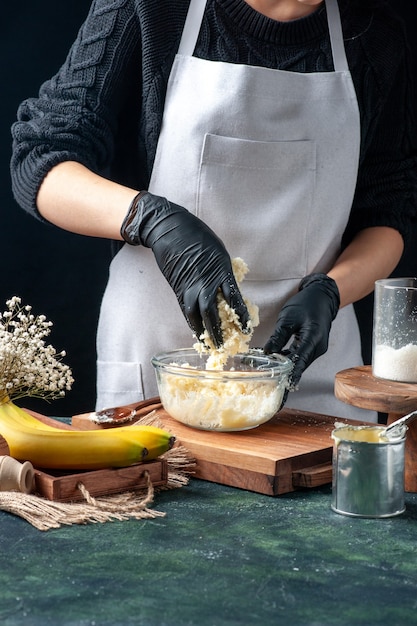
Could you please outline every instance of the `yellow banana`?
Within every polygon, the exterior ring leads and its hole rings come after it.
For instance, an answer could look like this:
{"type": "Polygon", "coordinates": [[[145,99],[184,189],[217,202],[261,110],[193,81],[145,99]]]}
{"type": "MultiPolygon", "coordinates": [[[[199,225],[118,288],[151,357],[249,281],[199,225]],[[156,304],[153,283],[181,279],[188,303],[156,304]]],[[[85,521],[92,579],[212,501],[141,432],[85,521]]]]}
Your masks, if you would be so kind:
{"type": "MultiPolygon", "coordinates": [[[[175,437],[163,429],[150,425],[139,424],[135,423],[130,425],[120,426],[116,426],[113,428],[102,429],[117,435],[122,436],[126,435],[130,440],[133,437],[136,441],[138,440],[147,450],[146,460],[151,460],[171,449],[175,441],[175,437]]],[[[24,411],[21,411],[20,418],[29,424],[39,429],[51,430],[55,430],[55,427],[48,425],[24,411]]],[[[97,431],[89,431],[90,433],[97,431]]]]}
{"type": "MultiPolygon", "coordinates": [[[[144,460],[149,460],[167,451],[174,444],[170,433],[158,428],[151,438],[151,433],[147,434],[151,450],[151,454],[141,439],[141,430],[138,426],[130,431],[130,427],[90,431],[65,430],[47,425],[9,401],[0,405],[0,433],[7,442],[11,456],[22,461],[29,460],[37,467],[55,469],[98,469],[110,467],[125,467],[144,460]]],[[[146,433],[142,433],[144,439],[146,433]]]]}
{"type": "Polygon", "coordinates": [[[2,424],[2,418],[7,417],[23,427],[24,428],[31,428],[39,430],[55,431],[59,429],[61,432],[65,429],[61,428],[57,420],[57,426],[53,426],[42,421],[36,418],[10,401],[4,403],[0,403],[0,429],[2,424]],[[6,408],[5,413],[3,410],[4,405],[6,408]]]}
{"type": "MultiPolygon", "coordinates": [[[[147,450],[146,460],[151,460],[162,454],[171,448],[176,438],[163,429],[150,425],[136,424],[122,426],[116,426],[113,428],[102,429],[120,436],[127,435],[128,438],[134,437],[136,441],[138,438],[140,442],[147,450]]],[[[15,418],[25,425],[36,428],[40,430],[56,431],[56,427],[50,425],[43,422],[25,411],[20,409],[18,413],[15,413],[15,418]]],[[[1,425],[1,414],[0,416],[0,427],[1,425]]],[[[97,432],[93,430],[88,432],[97,432]]]]}
{"type": "Polygon", "coordinates": [[[148,454],[145,460],[153,459],[161,455],[168,450],[171,449],[175,441],[175,437],[166,431],[160,428],[154,426],[148,425],[133,424],[128,426],[122,426],[107,430],[111,430],[119,435],[131,437],[132,432],[137,433],[137,437],[141,441],[148,451],[148,454]]]}
{"type": "MultiPolygon", "coordinates": [[[[171,449],[175,441],[175,437],[163,429],[150,425],[136,424],[124,426],[118,426],[102,430],[114,435],[125,436],[130,440],[138,441],[147,449],[146,460],[151,460],[171,449]]],[[[24,425],[41,430],[56,431],[57,427],[52,426],[43,422],[25,411],[14,405],[17,410],[14,415],[17,420],[24,425]]],[[[1,427],[1,411],[0,413],[0,429],[1,427]]],[[[99,432],[93,430],[88,433],[99,432]]],[[[58,427],[60,433],[63,431],[58,427]]]]}

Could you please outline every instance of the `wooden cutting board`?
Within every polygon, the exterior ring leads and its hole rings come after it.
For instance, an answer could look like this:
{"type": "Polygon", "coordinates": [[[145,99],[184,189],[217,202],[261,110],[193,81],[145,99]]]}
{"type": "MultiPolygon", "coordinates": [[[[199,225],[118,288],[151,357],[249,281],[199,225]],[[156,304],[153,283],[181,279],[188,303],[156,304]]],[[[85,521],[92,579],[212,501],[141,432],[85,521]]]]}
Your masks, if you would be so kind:
{"type": "MultiPolygon", "coordinates": [[[[333,443],[331,436],[335,421],[347,422],[347,420],[319,414],[303,412],[292,409],[284,409],[267,423],[251,430],[225,433],[202,431],[184,425],[171,418],[156,398],[139,405],[140,417],[151,410],[155,410],[156,415],[167,430],[177,437],[177,441],[188,449],[196,460],[196,477],[201,479],[273,496],[290,492],[300,488],[310,488],[330,483],[332,479],[332,455],[333,443]]],[[[89,413],[72,417],[72,426],[78,429],[101,428],[89,420],[89,413]]]]}

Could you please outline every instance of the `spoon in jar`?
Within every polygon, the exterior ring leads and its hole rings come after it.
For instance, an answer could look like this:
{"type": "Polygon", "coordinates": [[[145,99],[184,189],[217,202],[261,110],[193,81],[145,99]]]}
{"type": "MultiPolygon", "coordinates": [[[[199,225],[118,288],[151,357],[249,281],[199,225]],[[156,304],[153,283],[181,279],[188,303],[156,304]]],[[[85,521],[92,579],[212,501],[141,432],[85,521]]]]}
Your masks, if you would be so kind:
{"type": "Polygon", "coordinates": [[[407,424],[417,417],[417,409],[393,422],[382,431],[379,436],[380,440],[390,441],[400,439],[404,437],[408,427],[407,424]]]}

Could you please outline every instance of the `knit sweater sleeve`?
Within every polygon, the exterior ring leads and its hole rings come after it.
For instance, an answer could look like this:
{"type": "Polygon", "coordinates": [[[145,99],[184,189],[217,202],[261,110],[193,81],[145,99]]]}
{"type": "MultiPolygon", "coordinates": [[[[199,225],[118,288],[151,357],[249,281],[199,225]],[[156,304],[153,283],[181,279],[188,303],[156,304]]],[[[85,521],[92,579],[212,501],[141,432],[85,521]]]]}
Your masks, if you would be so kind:
{"type": "MultiPolygon", "coordinates": [[[[40,218],[36,205],[36,196],[43,179],[51,168],[63,161],[74,160],[98,173],[105,174],[113,157],[119,117],[126,103],[129,94],[140,93],[139,85],[141,80],[140,46],[141,35],[137,17],[134,11],[134,2],[129,0],[98,0],[93,3],[86,20],[81,28],[64,64],[56,75],[41,86],[38,97],[25,100],[19,107],[17,120],[12,128],[13,144],[11,171],[13,193],[17,201],[25,210],[40,218]],[[131,90],[134,81],[139,86],[131,90]]],[[[139,96],[136,104],[139,110],[139,96]]]]}
{"type": "MultiPolygon", "coordinates": [[[[383,21],[375,19],[379,26],[373,30],[372,26],[359,39],[361,54],[356,56],[356,66],[352,70],[359,101],[363,102],[361,109],[361,158],[355,195],[348,225],[343,238],[344,245],[348,244],[358,231],[367,227],[388,226],[398,230],[407,244],[412,233],[412,226],[417,220],[417,178],[416,125],[413,107],[411,60],[405,39],[404,31],[398,20],[389,20],[386,13],[383,21]]],[[[350,45],[359,45],[357,40],[350,45]]]]}

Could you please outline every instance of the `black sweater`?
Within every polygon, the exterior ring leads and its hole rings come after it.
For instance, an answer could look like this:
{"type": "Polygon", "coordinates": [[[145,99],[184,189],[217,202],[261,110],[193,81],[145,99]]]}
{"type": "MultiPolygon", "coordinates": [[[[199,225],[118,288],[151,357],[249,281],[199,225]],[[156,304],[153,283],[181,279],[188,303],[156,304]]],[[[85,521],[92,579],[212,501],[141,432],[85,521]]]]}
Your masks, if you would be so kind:
{"type": "MultiPolygon", "coordinates": [[[[13,126],[12,183],[16,200],[24,209],[38,217],[36,197],[41,182],[51,168],[61,161],[74,160],[102,175],[137,189],[147,187],[158,140],[168,76],[179,42],[189,0],[96,0],[71,49],[65,63],[54,77],[42,85],[38,98],[30,98],[22,103],[18,112],[18,120],[13,126]]],[[[417,195],[417,166],[414,143],[415,129],[412,108],[410,63],[403,28],[397,17],[381,3],[375,2],[375,8],[366,7],[366,2],[349,4],[349,0],[339,0],[347,56],[357,95],[361,117],[361,154],[356,193],[344,241],[348,243],[358,230],[371,226],[390,226],[399,230],[406,239],[416,215],[417,195]]],[[[333,67],[324,5],[309,17],[289,22],[276,22],[256,12],[243,0],[209,0],[195,52],[201,58],[270,67],[300,72],[332,71],[333,67]]]]}

